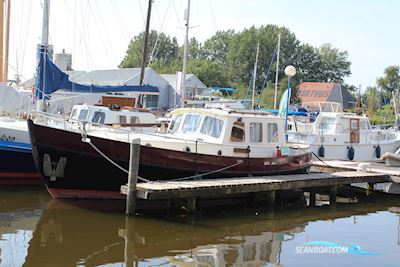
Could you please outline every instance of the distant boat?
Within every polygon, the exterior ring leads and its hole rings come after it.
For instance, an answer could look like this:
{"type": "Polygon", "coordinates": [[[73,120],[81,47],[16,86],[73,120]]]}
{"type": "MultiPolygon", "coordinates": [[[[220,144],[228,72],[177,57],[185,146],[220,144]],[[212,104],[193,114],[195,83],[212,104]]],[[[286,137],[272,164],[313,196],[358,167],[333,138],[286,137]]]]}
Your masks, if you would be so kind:
{"type": "Polygon", "coordinates": [[[397,137],[397,133],[393,130],[373,129],[367,116],[363,116],[352,113],[344,112],[340,104],[331,102],[324,102],[320,103],[304,104],[305,110],[310,111],[317,112],[317,116],[314,121],[305,121],[303,116],[301,121],[294,119],[289,120],[289,140],[295,142],[301,142],[310,145],[314,154],[322,158],[343,160],[366,161],[382,161],[381,156],[387,152],[394,152],[400,145],[400,141],[397,137]]]}

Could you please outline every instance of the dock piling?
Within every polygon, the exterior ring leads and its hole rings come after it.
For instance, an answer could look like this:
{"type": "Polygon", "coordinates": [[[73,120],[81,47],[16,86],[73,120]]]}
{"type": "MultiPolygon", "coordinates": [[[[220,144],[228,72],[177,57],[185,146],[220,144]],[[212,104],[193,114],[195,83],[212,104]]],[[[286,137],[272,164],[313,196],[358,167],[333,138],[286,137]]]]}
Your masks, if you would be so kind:
{"type": "Polygon", "coordinates": [[[314,207],[316,204],[316,192],[314,190],[310,190],[309,195],[309,207],[314,207]]]}
{"type": "Polygon", "coordinates": [[[331,206],[335,206],[336,204],[337,188],[337,187],[338,186],[334,185],[330,187],[329,192],[329,205],[331,206]]]}
{"type": "Polygon", "coordinates": [[[136,203],[136,188],[138,176],[139,167],[140,149],[140,139],[134,139],[131,141],[130,148],[130,154],[129,169],[127,190],[126,211],[126,215],[129,216],[135,215],[136,203]]]}

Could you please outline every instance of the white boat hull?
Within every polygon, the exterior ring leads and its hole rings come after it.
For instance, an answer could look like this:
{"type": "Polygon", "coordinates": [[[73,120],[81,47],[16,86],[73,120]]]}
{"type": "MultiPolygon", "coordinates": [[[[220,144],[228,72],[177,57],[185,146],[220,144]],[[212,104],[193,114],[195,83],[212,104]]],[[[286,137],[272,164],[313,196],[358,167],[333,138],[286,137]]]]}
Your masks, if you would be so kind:
{"type": "Polygon", "coordinates": [[[351,146],[354,150],[354,156],[353,161],[364,161],[373,162],[382,161],[381,156],[387,152],[391,152],[392,153],[397,150],[400,144],[396,142],[393,143],[379,144],[381,151],[380,155],[377,155],[376,150],[377,145],[371,144],[351,144],[344,145],[316,144],[311,144],[312,151],[315,155],[319,156],[319,150],[322,145],[324,148],[325,156],[320,158],[343,160],[350,160],[349,158],[348,151],[351,146]]]}

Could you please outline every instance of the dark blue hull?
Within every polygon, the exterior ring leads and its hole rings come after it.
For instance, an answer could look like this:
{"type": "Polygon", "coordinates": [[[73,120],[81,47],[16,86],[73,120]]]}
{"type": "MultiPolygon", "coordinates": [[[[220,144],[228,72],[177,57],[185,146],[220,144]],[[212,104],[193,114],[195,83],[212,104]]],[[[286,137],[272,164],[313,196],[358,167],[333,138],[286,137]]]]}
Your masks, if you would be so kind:
{"type": "Polygon", "coordinates": [[[0,185],[12,185],[17,184],[24,185],[37,184],[41,183],[40,176],[36,168],[32,154],[31,145],[22,143],[0,141],[0,185]]]}

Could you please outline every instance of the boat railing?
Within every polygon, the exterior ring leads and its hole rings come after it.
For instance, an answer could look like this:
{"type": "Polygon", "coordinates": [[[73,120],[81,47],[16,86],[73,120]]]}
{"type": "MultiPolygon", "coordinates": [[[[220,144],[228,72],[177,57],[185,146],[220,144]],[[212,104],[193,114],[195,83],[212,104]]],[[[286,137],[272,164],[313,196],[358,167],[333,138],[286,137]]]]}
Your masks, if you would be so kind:
{"type": "Polygon", "coordinates": [[[336,113],[343,112],[343,108],[341,104],[336,102],[306,102],[301,105],[309,112],[317,112],[315,111],[324,112],[332,112],[336,113]]]}
{"type": "Polygon", "coordinates": [[[142,124],[138,123],[134,124],[102,124],[88,121],[84,120],[74,119],[66,116],[55,114],[51,114],[46,112],[36,111],[35,114],[36,114],[35,123],[48,126],[51,126],[65,130],[69,130],[83,132],[83,131],[88,132],[105,131],[109,131],[115,134],[119,134],[119,138],[122,140],[125,140],[125,136],[128,143],[131,139],[132,135],[140,133],[139,129],[142,127],[149,127],[156,126],[161,123],[149,124],[144,123],[142,124]]]}
{"type": "MultiPolygon", "coordinates": [[[[119,139],[124,140],[128,142],[133,138],[140,132],[134,130],[130,128],[120,127],[114,125],[121,125],[117,124],[112,125],[108,124],[102,124],[70,118],[62,115],[52,114],[44,112],[36,111],[37,116],[34,122],[42,125],[60,127],[65,130],[71,130],[76,132],[78,131],[86,134],[90,132],[92,133],[96,131],[110,131],[114,134],[120,134],[119,139]]],[[[204,141],[200,138],[193,140],[166,135],[162,137],[167,139],[185,141],[185,143],[210,143],[204,141]]],[[[147,132],[146,131],[146,135],[155,136],[160,136],[158,135],[147,132]]],[[[141,124],[135,124],[137,126],[141,124]]]]}

